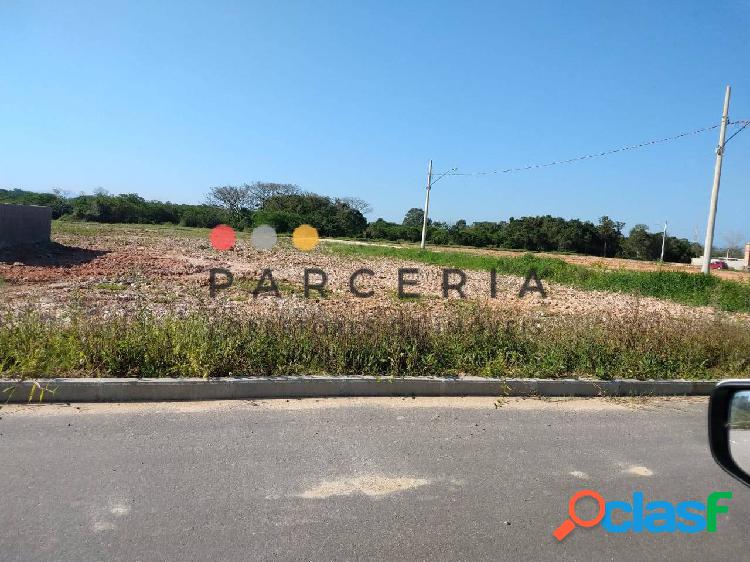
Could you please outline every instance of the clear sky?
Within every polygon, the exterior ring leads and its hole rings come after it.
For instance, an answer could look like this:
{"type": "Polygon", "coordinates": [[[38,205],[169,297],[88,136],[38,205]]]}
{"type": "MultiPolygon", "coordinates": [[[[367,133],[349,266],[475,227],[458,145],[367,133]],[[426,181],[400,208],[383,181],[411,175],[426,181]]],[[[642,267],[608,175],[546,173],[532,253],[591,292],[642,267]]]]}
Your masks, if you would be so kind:
{"type": "MultiPolygon", "coordinates": [[[[135,192],[145,197],[180,202],[201,202],[209,186],[262,180],[293,183],[328,196],[360,196],[375,207],[369,218],[401,219],[408,208],[422,206],[427,162],[432,157],[436,172],[455,167],[465,173],[567,158],[667,136],[719,123],[725,84],[733,85],[730,119],[750,119],[750,1],[507,2],[379,1],[301,2],[67,1],[2,0],[0,8],[0,187],[45,190],[135,192]]],[[[595,220],[604,213],[629,224],[670,222],[676,235],[703,240],[718,134],[716,130],[667,144],[579,163],[498,176],[445,178],[433,188],[432,213],[437,220],[501,220],[513,216],[547,214],[595,220]]],[[[717,223],[717,245],[731,229],[750,237],[750,126],[727,147],[717,223]]]]}

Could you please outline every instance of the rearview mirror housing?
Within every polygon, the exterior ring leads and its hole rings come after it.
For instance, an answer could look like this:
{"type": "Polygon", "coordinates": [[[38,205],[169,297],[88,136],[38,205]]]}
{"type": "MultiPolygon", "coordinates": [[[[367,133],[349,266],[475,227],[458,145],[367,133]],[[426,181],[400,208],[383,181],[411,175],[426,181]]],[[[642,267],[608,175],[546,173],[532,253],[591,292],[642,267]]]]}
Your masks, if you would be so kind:
{"type": "Polygon", "coordinates": [[[712,392],[710,399],[708,413],[708,428],[710,448],[715,461],[727,472],[746,485],[750,487],[750,380],[728,380],[718,383],[712,392]]]}

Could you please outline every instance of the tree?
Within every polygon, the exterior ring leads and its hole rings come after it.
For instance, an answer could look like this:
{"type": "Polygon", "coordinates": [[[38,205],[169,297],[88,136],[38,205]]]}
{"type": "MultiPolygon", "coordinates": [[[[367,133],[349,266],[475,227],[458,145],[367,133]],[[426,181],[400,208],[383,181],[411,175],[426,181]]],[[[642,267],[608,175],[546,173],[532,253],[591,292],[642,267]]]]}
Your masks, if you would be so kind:
{"type": "Polygon", "coordinates": [[[616,251],[618,243],[622,237],[621,231],[625,224],[624,222],[614,221],[605,215],[601,217],[597,226],[597,230],[603,244],[603,256],[607,257],[607,250],[610,249],[610,253],[614,255],[616,251]]]}
{"type": "Polygon", "coordinates": [[[365,234],[369,238],[378,239],[395,240],[396,238],[393,233],[394,229],[399,227],[392,223],[386,221],[382,218],[379,218],[368,225],[365,234]]]}
{"type": "Polygon", "coordinates": [[[300,224],[307,223],[316,227],[322,236],[359,236],[363,234],[367,226],[367,220],[360,212],[339,201],[333,202],[330,198],[313,194],[276,195],[266,200],[256,215],[256,225],[259,220],[271,217],[277,222],[270,222],[279,229],[285,231],[281,227],[283,218],[288,228],[294,228],[300,224]]]}
{"type": "Polygon", "coordinates": [[[239,216],[242,209],[250,206],[252,199],[250,188],[247,184],[240,186],[219,186],[210,188],[207,199],[210,204],[223,207],[229,211],[232,215],[239,216]]]}
{"type": "Polygon", "coordinates": [[[289,233],[302,224],[312,222],[291,211],[283,210],[267,210],[261,209],[254,214],[254,222],[256,226],[265,225],[271,225],[278,233],[289,233]]]}
{"type": "Polygon", "coordinates": [[[220,224],[226,224],[231,222],[232,218],[227,210],[210,205],[185,205],[180,214],[179,223],[182,226],[204,228],[212,228],[220,224]]]}
{"type": "MultiPolygon", "coordinates": [[[[665,261],[669,262],[690,263],[691,258],[696,257],[701,254],[693,252],[692,244],[687,239],[683,239],[667,236],[665,246],[665,261]]],[[[658,234],[657,236],[657,245],[658,243],[658,234]]]]}
{"type": "Polygon", "coordinates": [[[726,245],[727,257],[733,257],[729,254],[734,252],[735,250],[739,252],[742,248],[742,244],[744,240],[744,237],[742,233],[736,230],[730,230],[725,233],[723,237],[722,237],[726,245]]]}
{"type": "Polygon", "coordinates": [[[624,257],[633,259],[646,260],[655,259],[655,240],[660,237],[653,235],[648,232],[648,226],[643,224],[637,224],[632,228],[628,237],[623,240],[622,245],[623,253],[624,257]]]}
{"type": "MultiPolygon", "coordinates": [[[[417,208],[411,208],[406,213],[402,223],[403,226],[416,227],[422,228],[424,217],[424,210],[417,208]]],[[[428,225],[430,222],[428,219],[428,225]]]]}
{"type": "Polygon", "coordinates": [[[296,195],[300,194],[300,190],[298,186],[294,184],[290,184],[267,182],[255,182],[251,184],[243,184],[243,188],[248,191],[248,206],[253,209],[259,209],[263,207],[267,201],[273,197],[296,195]]]}
{"type": "Polygon", "coordinates": [[[367,202],[362,199],[355,197],[345,197],[336,200],[336,202],[340,202],[346,205],[352,209],[359,211],[362,215],[366,215],[372,212],[372,208],[367,202]]]}

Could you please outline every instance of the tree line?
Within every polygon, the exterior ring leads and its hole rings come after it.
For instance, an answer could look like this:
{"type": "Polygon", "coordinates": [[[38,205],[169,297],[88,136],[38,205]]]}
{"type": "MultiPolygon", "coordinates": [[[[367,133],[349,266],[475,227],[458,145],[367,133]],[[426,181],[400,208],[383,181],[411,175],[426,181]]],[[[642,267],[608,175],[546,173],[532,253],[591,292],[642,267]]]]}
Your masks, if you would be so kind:
{"type": "MultiPolygon", "coordinates": [[[[567,219],[547,215],[517,218],[511,217],[508,221],[490,222],[486,221],[469,224],[464,219],[451,224],[428,220],[427,234],[430,241],[438,245],[455,245],[570,253],[607,257],[620,257],[643,260],[658,260],[661,254],[662,232],[651,233],[646,225],[636,224],[627,236],[622,232],[626,224],[603,215],[597,223],[575,219],[567,219]]],[[[379,219],[367,226],[365,237],[374,239],[399,240],[414,242],[420,241],[424,215],[422,209],[412,208],[406,214],[401,224],[389,222],[379,219]]],[[[689,263],[690,259],[702,255],[702,247],[685,239],[666,236],[664,261],[689,263]]]]}
{"type": "Polygon", "coordinates": [[[137,194],[112,195],[101,189],[93,193],[69,197],[58,190],[48,193],[39,193],[16,189],[12,190],[0,189],[0,203],[50,206],[54,219],[107,223],[172,224],[190,227],[212,228],[219,224],[228,224],[239,230],[246,230],[261,224],[270,224],[282,233],[292,232],[299,225],[307,223],[315,225],[323,236],[363,236],[368,223],[363,213],[369,212],[369,206],[362,200],[355,198],[332,198],[304,192],[294,185],[257,182],[238,186],[223,186],[211,188],[204,204],[178,204],[145,199],[137,194]]]}
{"type": "MultiPolygon", "coordinates": [[[[219,186],[211,188],[203,204],[178,204],[145,199],[137,194],[112,195],[101,189],[94,193],[69,197],[57,190],[50,193],[37,193],[18,189],[8,190],[0,189],[0,203],[31,204],[51,207],[54,219],[115,223],[175,224],[190,227],[211,228],[219,224],[227,224],[242,230],[267,223],[281,233],[289,233],[303,223],[314,225],[322,236],[350,237],[377,240],[417,242],[421,239],[423,211],[417,208],[409,209],[400,223],[387,221],[381,218],[369,223],[365,217],[372,210],[366,202],[357,198],[332,198],[304,191],[292,184],[256,182],[237,186],[219,186]]],[[[636,224],[626,236],[623,231],[625,224],[605,216],[595,222],[547,216],[512,218],[506,221],[468,223],[463,219],[451,224],[428,220],[428,239],[432,244],[515,249],[531,251],[564,252],[607,257],[621,257],[644,260],[658,260],[661,253],[662,233],[651,233],[646,225],[636,224]]],[[[686,262],[702,253],[701,245],[668,235],[665,245],[665,261],[686,262]]]]}

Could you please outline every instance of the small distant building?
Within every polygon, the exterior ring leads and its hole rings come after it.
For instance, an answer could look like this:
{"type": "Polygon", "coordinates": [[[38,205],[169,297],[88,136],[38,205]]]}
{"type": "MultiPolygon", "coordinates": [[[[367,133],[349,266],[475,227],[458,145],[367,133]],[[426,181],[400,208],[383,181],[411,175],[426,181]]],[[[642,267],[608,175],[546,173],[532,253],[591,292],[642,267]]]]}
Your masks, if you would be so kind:
{"type": "MultiPolygon", "coordinates": [[[[744,258],[730,258],[724,257],[711,259],[711,263],[722,262],[726,263],[729,269],[743,271],[750,271],[750,243],[745,244],[744,258]]],[[[691,258],[691,265],[698,267],[703,266],[703,257],[691,258]]]]}
{"type": "Polygon", "coordinates": [[[51,233],[52,209],[48,207],[27,205],[0,204],[0,248],[5,248],[23,245],[50,242],[51,233]]]}
{"type": "Polygon", "coordinates": [[[747,260],[743,258],[721,258],[721,261],[724,261],[730,269],[743,271],[744,270],[748,270],[747,260]]]}

